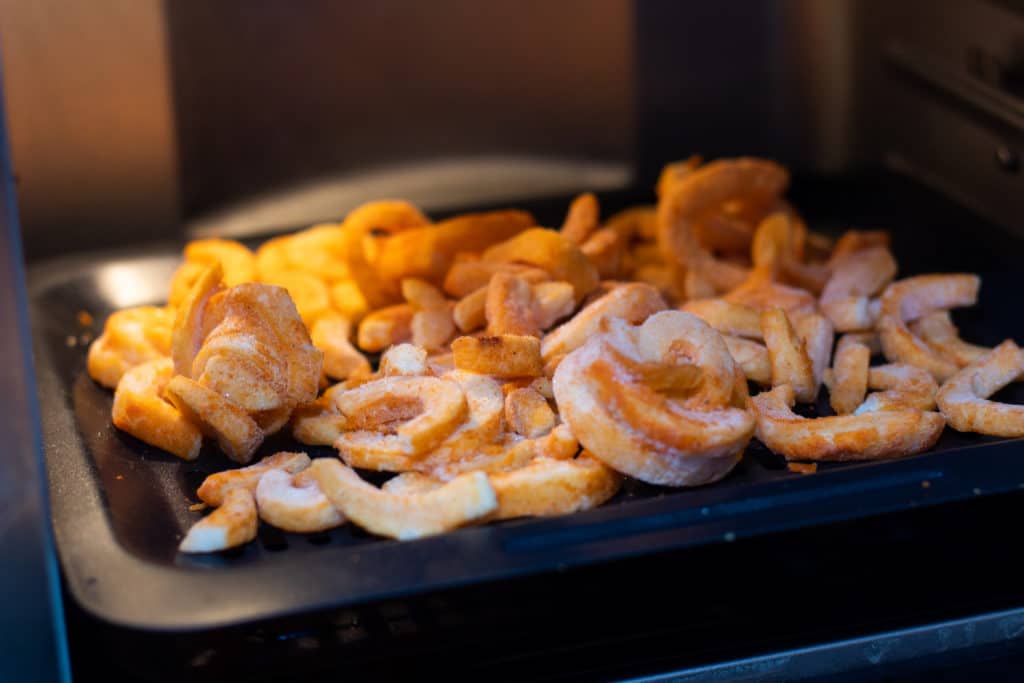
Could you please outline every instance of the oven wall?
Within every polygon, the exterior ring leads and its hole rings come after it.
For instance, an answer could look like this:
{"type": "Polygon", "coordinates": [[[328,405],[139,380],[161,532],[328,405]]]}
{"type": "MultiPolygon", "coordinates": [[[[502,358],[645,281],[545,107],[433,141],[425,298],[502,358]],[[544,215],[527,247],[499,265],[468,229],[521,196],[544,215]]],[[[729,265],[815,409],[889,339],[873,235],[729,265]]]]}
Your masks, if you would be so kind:
{"type": "Polygon", "coordinates": [[[6,99],[27,253],[31,259],[86,247],[210,233],[241,235],[335,218],[363,200],[384,195],[406,196],[435,211],[473,204],[515,203],[516,199],[649,182],[663,162],[688,155],[762,154],[780,159],[798,171],[841,172],[877,158],[877,145],[864,137],[863,68],[862,6],[854,0],[731,1],[685,4],[666,0],[525,0],[347,3],[312,0],[303,3],[184,0],[0,0],[0,36],[7,75],[6,99]]]}

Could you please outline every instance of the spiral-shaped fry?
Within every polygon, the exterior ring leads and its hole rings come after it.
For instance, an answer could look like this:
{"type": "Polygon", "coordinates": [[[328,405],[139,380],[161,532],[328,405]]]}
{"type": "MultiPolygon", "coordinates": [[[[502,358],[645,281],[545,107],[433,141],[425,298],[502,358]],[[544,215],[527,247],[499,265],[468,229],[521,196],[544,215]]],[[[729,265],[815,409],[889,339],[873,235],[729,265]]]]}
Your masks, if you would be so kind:
{"type": "Polygon", "coordinates": [[[563,418],[588,451],[614,469],[650,483],[677,486],[704,484],[724,477],[738,461],[755,428],[752,416],[744,410],[732,407],[737,374],[734,362],[719,333],[695,316],[677,311],[664,311],[653,315],[637,328],[616,317],[602,325],[603,331],[564,359],[555,374],[552,387],[563,418]],[[703,375],[694,394],[675,396],[670,387],[648,385],[649,379],[687,365],[696,365],[703,375]]]}

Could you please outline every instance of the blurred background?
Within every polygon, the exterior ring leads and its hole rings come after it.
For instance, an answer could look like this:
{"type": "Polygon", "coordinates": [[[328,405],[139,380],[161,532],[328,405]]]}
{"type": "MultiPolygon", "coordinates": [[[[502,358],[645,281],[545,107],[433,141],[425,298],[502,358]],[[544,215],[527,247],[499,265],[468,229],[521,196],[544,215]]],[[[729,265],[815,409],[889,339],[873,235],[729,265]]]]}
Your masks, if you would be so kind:
{"type": "MultiPolygon", "coordinates": [[[[848,171],[873,162],[927,170],[928,181],[955,188],[966,200],[1002,181],[989,177],[1000,144],[1014,154],[1020,136],[1021,10],[1019,1],[735,0],[707,3],[660,0],[464,0],[291,3],[267,0],[0,0],[0,34],[13,161],[28,260],[67,251],[215,233],[240,237],[338,218],[364,199],[406,196],[432,212],[649,183],[663,162],[688,155],[766,154],[809,174],[848,171]],[[984,119],[983,129],[964,119],[964,105],[984,119]],[[999,109],[994,129],[992,112],[978,111],[978,97],[999,109]]],[[[981,202],[990,217],[1009,201],[1002,192],[981,202]]]]}

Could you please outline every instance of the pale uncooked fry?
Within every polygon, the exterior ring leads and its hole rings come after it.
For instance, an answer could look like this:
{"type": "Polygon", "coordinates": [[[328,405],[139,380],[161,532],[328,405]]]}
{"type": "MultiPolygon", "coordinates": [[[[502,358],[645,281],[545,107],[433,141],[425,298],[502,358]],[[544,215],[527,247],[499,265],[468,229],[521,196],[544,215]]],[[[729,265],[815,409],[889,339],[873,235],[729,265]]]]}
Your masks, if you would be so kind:
{"type": "Polygon", "coordinates": [[[922,410],[934,410],[938,385],[927,370],[906,364],[887,364],[869,368],[868,385],[871,389],[882,390],[872,394],[855,410],[853,414],[861,414],[874,411],[899,409],[913,407],[922,410]]]}
{"type": "Polygon", "coordinates": [[[873,412],[860,415],[841,415],[811,419],[794,414],[791,409],[795,399],[792,385],[783,385],[751,397],[751,408],[757,419],[757,438],[773,452],[783,455],[787,460],[810,461],[831,461],[872,460],[894,458],[920,453],[932,447],[938,439],[945,423],[943,416],[938,413],[909,408],[901,410],[873,412]]]}
{"type": "Polygon", "coordinates": [[[378,489],[359,478],[355,472],[334,459],[318,459],[311,466],[311,473],[327,497],[349,520],[374,534],[402,540],[409,540],[439,534],[481,519],[495,511],[498,505],[496,496],[486,474],[479,472],[467,473],[434,490],[413,495],[394,495],[378,489]]]}
{"type": "Polygon", "coordinates": [[[609,228],[603,228],[593,233],[581,246],[581,250],[594,266],[603,280],[617,277],[623,269],[622,265],[626,252],[617,232],[609,228]]]}
{"type": "Polygon", "coordinates": [[[748,279],[740,286],[726,293],[723,298],[729,302],[746,306],[761,311],[773,308],[780,308],[790,315],[816,311],[817,299],[806,290],[774,282],[768,273],[755,268],[748,279]]]}
{"type": "Polygon", "coordinates": [[[243,464],[248,463],[265,436],[263,430],[244,410],[215,392],[188,378],[179,375],[169,381],[164,393],[174,406],[192,423],[198,425],[204,434],[217,440],[219,447],[230,459],[243,464]]]}
{"type": "Polygon", "coordinates": [[[398,474],[387,481],[380,487],[382,491],[395,495],[407,495],[423,493],[436,489],[444,485],[444,481],[440,480],[419,472],[404,472],[398,474]]]}
{"type": "Polygon", "coordinates": [[[549,329],[557,322],[571,315],[575,307],[574,293],[571,285],[566,282],[545,282],[532,285],[532,290],[535,316],[538,326],[543,330],[549,329]]]}
{"type": "Polygon", "coordinates": [[[909,327],[912,332],[932,348],[962,367],[968,365],[989,352],[990,348],[967,343],[960,338],[958,330],[954,324],[948,311],[942,310],[930,314],[910,323],[909,327]]]}
{"type": "Polygon", "coordinates": [[[417,345],[432,350],[438,350],[443,349],[450,339],[454,336],[456,329],[452,314],[452,305],[445,303],[444,307],[420,310],[414,314],[411,322],[412,342],[417,345]]]}
{"type": "Polygon", "coordinates": [[[958,371],[958,365],[940,354],[914,335],[907,326],[907,322],[921,318],[937,310],[973,305],[977,299],[980,280],[976,275],[964,274],[935,274],[908,278],[889,284],[882,297],[882,308],[877,327],[885,356],[889,361],[906,363],[927,369],[940,383],[958,371]]]}
{"type": "Polygon", "coordinates": [[[440,445],[464,420],[467,414],[466,397],[458,384],[441,378],[392,376],[379,379],[334,395],[334,403],[340,413],[347,418],[350,431],[343,433],[334,444],[346,460],[353,455],[371,451],[402,456],[420,455],[440,445]]]}
{"type": "Polygon", "coordinates": [[[457,451],[433,453],[414,465],[415,469],[437,479],[446,481],[470,471],[481,471],[489,474],[510,471],[520,468],[539,457],[561,460],[573,459],[579,449],[579,443],[566,424],[560,424],[544,436],[533,438],[523,438],[513,435],[507,437],[503,442],[486,444],[470,449],[461,449],[457,451]]]}
{"type": "Polygon", "coordinates": [[[794,328],[803,345],[812,366],[813,375],[816,386],[820,386],[825,370],[828,366],[831,358],[834,339],[834,329],[830,321],[823,316],[811,313],[799,316],[795,318],[794,328]]]}
{"type": "Polygon", "coordinates": [[[275,527],[291,533],[319,533],[344,524],[345,518],[323,493],[308,469],[293,475],[277,468],[267,472],[261,477],[255,491],[255,497],[260,518],[275,527]]]}
{"type": "Polygon", "coordinates": [[[331,286],[330,293],[331,305],[335,310],[356,324],[369,310],[368,304],[354,280],[343,280],[335,283],[331,286]]]}
{"type": "Polygon", "coordinates": [[[478,337],[459,337],[452,342],[451,346],[454,357],[454,365],[458,369],[501,378],[520,377],[537,377],[543,374],[540,350],[540,341],[537,337],[514,335],[478,337]]]}
{"type": "Polygon", "coordinates": [[[193,240],[187,244],[184,250],[184,256],[185,260],[209,266],[216,262],[220,263],[223,270],[223,280],[228,287],[254,281],[256,276],[256,263],[254,254],[244,245],[237,241],[218,239],[193,240]]]}
{"type": "Polygon", "coordinates": [[[754,309],[718,298],[688,300],[679,310],[694,314],[722,333],[754,339],[762,339],[763,335],[760,323],[760,314],[754,309]]]}
{"type": "Polygon", "coordinates": [[[539,377],[532,380],[529,386],[545,397],[548,401],[553,401],[554,399],[552,387],[550,378],[544,377],[539,377]]]}
{"type": "Polygon", "coordinates": [[[629,283],[615,288],[609,293],[586,306],[568,321],[552,331],[544,337],[541,347],[542,357],[547,362],[560,355],[564,355],[581,346],[591,337],[599,332],[602,320],[612,317],[620,317],[632,323],[640,323],[653,313],[663,310],[667,307],[664,300],[657,290],[648,285],[639,283],[629,283]]]}
{"type": "Polygon", "coordinates": [[[622,476],[585,452],[577,458],[566,460],[538,458],[524,467],[508,472],[488,475],[497,495],[498,507],[495,519],[506,519],[528,516],[546,517],[563,515],[594,508],[609,500],[621,488],[622,476]]]}
{"type": "Polygon", "coordinates": [[[599,222],[599,204],[595,195],[589,192],[577,196],[570,205],[564,222],[561,228],[561,233],[565,238],[578,245],[582,245],[593,231],[597,229],[599,222]]]}
{"type": "Polygon", "coordinates": [[[488,248],[481,257],[485,261],[495,263],[525,263],[541,268],[549,273],[552,279],[570,282],[573,286],[577,302],[581,301],[590,292],[597,288],[599,281],[598,272],[578,247],[557,232],[540,228],[531,228],[520,233],[510,239],[488,248]]]}
{"type": "Polygon", "coordinates": [[[836,242],[829,260],[829,265],[833,266],[839,261],[852,253],[873,247],[889,247],[891,240],[889,233],[883,230],[848,230],[836,242]]]}
{"type": "Polygon", "coordinates": [[[889,250],[882,245],[849,253],[834,262],[832,276],[822,292],[820,305],[823,312],[828,316],[839,331],[847,331],[873,329],[878,313],[872,304],[870,297],[876,294],[892,280],[897,271],[897,265],[889,250]]]}
{"type": "Polygon", "coordinates": [[[443,288],[446,293],[457,298],[463,298],[482,288],[486,288],[494,274],[501,272],[517,276],[532,284],[552,279],[548,272],[538,267],[518,263],[488,262],[477,260],[468,260],[453,264],[445,278],[443,288]]]}
{"type": "Polygon", "coordinates": [[[335,313],[327,313],[313,324],[310,334],[313,344],[324,353],[323,367],[326,374],[334,379],[344,379],[354,374],[367,373],[371,370],[368,360],[350,343],[351,324],[345,317],[335,313]]]}
{"type": "Polygon", "coordinates": [[[445,353],[436,353],[428,356],[428,367],[432,374],[439,376],[454,370],[454,355],[450,352],[445,353]]]}
{"type": "Polygon", "coordinates": [[[257,511],[253,493],[245,488],[237,488],[228,492],[220,506],[191,527],[179,546],[179,551],[185,553],[200,553],[221,551],[247,543],[256,537],[258,525],[257,511]]]}
{"type": "Polygon", "coordinates": [[[254,493],[261,477],[270,470],[279,469],[290,474],[295,474],[307,468],[311,460],[305,453],[291,452],[280,452],[273,455],[265,457],[258,462],[245,467],[218,472],[208,476],[197,491],[197,495],[203,502],[212,507],[220,506],[230,491],[242,488],[254,493]]]}
{"type": "Polygon", "coordinates": [[[333,405],[333,401],[321,398],[312,403],[300,406],[294,411],[291,419],[292,423],[292,435],[299,442],[307,445],[330,446],[336,441],[349,426],[347,418],[339,413],[333,405]]]}
{"type": "Polygon", "coordinates": [[[937,402],[940,410],[954,430],[1015,438],[1024,435],[1024,406],[1014,405],[986,400],[993,394],[1018,378],[1024,371],[1024,352],[1011,340],[1007,340],[996,346],[993,350],[957,372],[944,383],[937,394],[937,402]]]}
{"type": "Polygon", "coordinates": [[[497,273],[492,278],[488,287],[485,303],[485,314],[487,321],[487,332],[489,336],[509,335],[530,336],[540,336],[540,329],[536,315],[531,285],[522,279],[505,273],[497,273]]]}
{"type": "Polygon", "coordinates": [[[828,383],[831,407],[839,415],[852,413],[863,401],[867,391],[868,381],[868,371],[871,353],[868,347],[855,338],[845,334],[837,343],[832,372],[832,378],[828,383]]]}
{"type": "Polygon", "coordinates": [[[411,323],[415,311],[411,305],[404,303],[379,309],[367,314],[360,322],[357,334],[357,343],[360,348],[371,353],[381,351],[393,345],[411,341],[412,337],[411,323]]]}
{"type": "Polygon", "coordinates": [[[442,292],[432,284],[419,278],[406,278],[401,281],[401,288],[402,294],[406,301],[418,310],[441,308],[448,304],[442,292]]]}
{"type": "Polygon", "coordinates": [[[813,402],[817,395],[819,385],[815,379],[813,366],[802,342],[797,335],[784,311],[777,308],[762,312],[761,317],[762,328],[772,370],[772,387],[778,387],[784,385],[792,386],[798,401],[813,402]]]}
{"type": "Polygon", "coordinates": [[[772,368],[769,354],[767,348],[759,342],[729,335],[723,335],[723,339],[733,359],[739,365],[747,379],[763,386],[770,386],[772,382],[772,368]]]}
{"type": "Polygon", "coordinates": [[[483,328],[486,324],[485,306],[489,287],[484,286],[465,296],[456,303],[453,310],[453,319],[460,332],[467,333],[483,328]]]}
{"type": "Polygon", "coordinates": [[[134,366],[169,355],[171,343],[171,331],[175,314],[173,309],[147,306],[117,310],[108,317],[103,332],[90,346],[87,357],[87,371],[90,377],[107,388],[115,388],[123,375],[134,366]]]}
{"type": "MultiPolygon", "coordinates": [[[[636,328],[615,317],[609,320],[604,331],[567,356],[555,372],[553,388],[562,418],[588,451],[613,469],[650,483],[673,486],[696,485],[715,481],[726,475],[738,461],[754,429],[753,417],[745,410],[732,407],[737,376],[734,363],[720,335],[695,316],[676,311],[664,311],[656,314],[636,328]],[[712,409],[687,408],[634,379],[630,362],[674,363],[675,341],[699,347],[709,364],[700,366],[706,377],[728,376],[725,398],[709,395],[704,403],[712,409]]],[[[692,397],[686,400],[692,405],[702,404],[692,397]]]]}
{"type": "Polygon", "coordinates": [[[403,296],[416,311],[410,324],[413,344],[432,350],[442,349],[456,332],[452,314],[452,304],[446,300],[442,292],[430,283],[417,278],[405,278],[401,283],[403,296]]]}
{"type": "Polygon", "coordinates": [[[505,418],[510,430],[524,437],[531,438],[542,436],[552,430],[556,423],[556,418],[546,399],[533,388],[521,388],[511,391],[505,398],[505,418]]]}
{"type": "Polygon", "coordinates": [[[115,390],[112,411],[112,421],[117,428],[149,444],[167,451],[187,461],[193,460],[198,456],[202,441],[200,430],[183,416],[175,407],[161,398],[162,391],[175,373],[170,358],[161,358],[135,366],[123,375],[115,390]]]}
{"type": "Polygon", "coordinates": [[[397,345],[390,348],[382,354],[380,362],[380,373],[384,376],[423,376],[431,374],[427,361],[428,353],[426,349],[422,347],[407,343],[397,345]]]}

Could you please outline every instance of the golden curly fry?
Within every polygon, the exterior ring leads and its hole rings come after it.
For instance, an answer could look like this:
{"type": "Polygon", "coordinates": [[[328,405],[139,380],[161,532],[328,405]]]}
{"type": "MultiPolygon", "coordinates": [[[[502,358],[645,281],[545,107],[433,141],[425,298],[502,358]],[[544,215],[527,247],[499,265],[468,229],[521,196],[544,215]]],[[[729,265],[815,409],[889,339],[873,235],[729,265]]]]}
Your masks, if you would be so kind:
{"type": "Polygon", "coordinates": [[[87,356],[86,368],[90,377],[107,388],[115,388],[124,374],[137,365],[167,356],[170,351],[171,330],[175,315],[173,309],[148,306],[142,306],[113,312],[107,319],[102,334],[91,343],[87,356]]]}
{"type": "Polygon", "coordinates": [[[665,311],[655,314],[639,327],[632,327],[620,319],[609,319],[605,330],[568,355],[556,369],[552,387],[563,418],[588,451],[614,469],[650,483],[673,486],[696,485],[720,479],[736,464],[753,431],[753,419],[746,411],[731,407],[737,376],[732,358],[719,334],[693,315],[675,311],[665,311]],[[661,363],[668,366],[696,361],[704,372],[708,393],[680,401],[664,396],[638,380],[636,369],[638,363],[661,363]],[[728,378],[722,387],[717,379],[728,378]]]}
{"type": "Polygon", "coordinates": [[[683,271],[693,271],[710,283],[716,292],[724,292],[735,288],[747,278],[746,270],[715,258],[698,240],[696,226],[702,216],[720,209],[729,202],[738,200],[768,203],[775,201],[785,189],[789,180],[786,170],[774,162],[751,158],[740,158],[712,162],[688,174],[678,182],[671,185],[668,191],[658,199],[658,243],[667,262],[683,271]]]}
{"type": "Polygon", "coordinates": [[[987,400],[992,394],[1020,377],[1024,371],[1024,352],[1011,340],[1006,340],[988,353],[954,374],[942,385],[936,397],[939,408],[952,427],[958,431],[971,432],[1014,438],[1024,436],[1024,406],[1006,404],[987,400]]]}
{"type": "Polygon", "coordinates": [[[832,275],[822,292],[820,305],[823,313],[831,320],[838,330],[843,332],[870,329],[874,327],[879,312],[870,298],[879,292],[892,281],[897,271],[896,262],[886,247],[878,246],[849,253],[835,261],[832,275]]]}
{"type": "Polygon", "coordinates": [[[179,551],[185,553],[200,553],[221,551],[247,543],[256,537],[258,523],[256,506],[252,492],[244,488],[237,488],[228,492],[220,506],[191,527],[179,546],[179,551]]]}
{"type": "Polygon", "coordinates": [[[852,253],[874,247],[889,247],[891,240],[889,233],[883,230],[848,230],[835,242],[829,261],[829,265],[834,266],[841,260],[852,253]]]}
{"type": "Polygon", "coordinates": [[[906,363],[927,369],[940,383],[958,371],[958,365],[940,354],[914,335],[907,326],[906,322],[922,318],[935,311],[964,306],[972,305],[976,302],[980,281],[976,275],[964,274],[936,274],[908,278],[892,283],[886,289],[882,297],[882,307],[877,327],[885,356],[889,361],[906,363]]]}
{"type": "Polygon", "coordinates": [[[323,493],[308,469],[294,475],[279,469],[272,469],[261,477],[255,491],[255,497],[260,518],[264,521],[287,532],[298,533],[313,533],[325,531],[345,523],[345,518],[323,493]]]}
{"type": "Polygon", "coordinates": [[[244,245],[237,241],[218,239],[193,240],[187,244],[184,250],[185,261],[197,263],[208,266],[219,262],[223,270],[223,279],[227,287],[254,281],[256,277],[256,263],[254,254],[244,245]]]}
{"type": "Polygon", "coordinates": [[[117,428],[149,444],[167,451],[187,461],[197,458],[201,447],[202,436],[198,428],[184,417],[177,409],[160,397],[174,373],[172,361],[168,358],[161,358],[135,366],[122,377],[115,391],[112,412],[112,421],[117,428]]]}
{"type": "Polygon", "coordinates": [[[810,419],[795,414],[790,410],[796,399],[791,385],[783,385],[751,397],[751,407],[757,419],[757,438],[773,452],[783,455],[787,460],[837,461],[889,459],[920,453],[932,447],[938,439],[946,421],[941,414],[912,408],[855,415],[844,415],[810,419]]]}
{"type": "Polygon", "coordinates": [[[465,474],[434,490],[410,495],[396,495],[380,490],[364,481],[353,471],[336,460],[319,458],[310,466],[311,474],[327,497],[350,521],[375,534],[400,540],[409,540],[439,534],[484,518],[496,510],[498,505],[496,496],[485,473],[477,472],[465,474]]]}
{"type": "Polygon", "coordinates": [[[466,297],[482,288],[486,288],[494,275],[499,272],[514,275],[532,284],[546,281],[551,279],[551,275],[546,271],[537,267],[518,263],[488,262],[475,259],[456,262],[449,270],[444,281],[443,290],[450,295],[457,298],[466,297]]]}
{"type": "Polygon", "coordinates": [[[583,253],[596,269],[600,278],[607,279],[619,277],[624,271],[623,265],[627,255],[626,246],[616,231],[609,228],[603,228],[594,232],[580,247],[583,253]]]}
{"type": "Polygon", "coordinates": [[[532,228],[519,233],[510,239],[491,246],[483,252],[482,258],[484,262],[499,263],[523,263],[535,266],[548,272],[552,279],[569,282],[573,287],[577,302],[581,301],[589,293],[598,287],[599,279],[597,271],[580,249],[559,233],[541,228],[532,228]]]}
{"type": "Polygon", "coordinates": [[[454,366],[458,369],[501,378],[528,377],[537,377],[543,375],[543,365],[541,361],[541,342],[536,336],[502,335],[479,337],[458,337],[451,344],[454,360],[454,366]]]}
{"type": "Polygon", "coordinates": [[[561,234],[567,239],[577,245],[582,245],[593,232],[599,227],[599,204],[595,194],[587,192],[577,196],[570,205],[564,222],[561,228],[561,234]]]}
{"type": "Polygon", "coordinates": [[[465,473],[475,471],[494,473],[513,471],[540,457],[563,460],[573,458],[579,450],[579,442],[565,424],[560,424],[545,435],[533,438],[521,438],[515,435],[507,435],[502,441],[494,441],[471,448],[462,447],[438,451],[429,455],[411,468],[437,479],[446,481],[465,473]]]}

